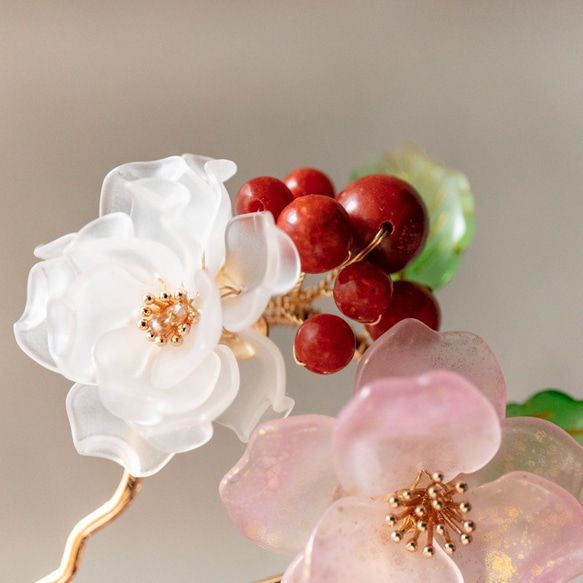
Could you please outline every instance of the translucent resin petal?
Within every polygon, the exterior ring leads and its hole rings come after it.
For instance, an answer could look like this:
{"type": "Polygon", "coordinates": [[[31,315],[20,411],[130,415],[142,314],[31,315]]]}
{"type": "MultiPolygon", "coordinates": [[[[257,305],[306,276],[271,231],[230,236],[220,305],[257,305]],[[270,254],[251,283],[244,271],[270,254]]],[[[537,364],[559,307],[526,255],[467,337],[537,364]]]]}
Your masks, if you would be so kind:
{"type": "Polygon", "coordinates": [[[331,434],[335,422],[333,418],[315,415],[307,415],[264,423],[254,431],[244,456],[222,480],[220,488],[221,498],[231,519],[244,535],[268,550],[291,555],[298,553],[305,547],[311,531],[321,515],[334,500],[335,489],[338,484],[331,458],[331,434]]]}
{"type": "Polygon", "coordinates": [[[477,525],[469,545],[458,545],[454,558],[463,573],[465,582],[506,583],[566,583],[576,576],[583,573],[583,508],[579,502],[559,486],[538,476],[522,472],[512,472],[493,482],[469,490],[467,495],[472,505],[470,518],[477,525]]]}
{"type": "Polygon", "coordinates": [[[100,399],[97,387],[77,384],[72,387],[68,395],[66,404],[75,447],[80,454],[104,458],[119,464],[136,477],[144,477],[154,474],[167,464],[173,456],[165,452],[161,452],[142,439],[133,427],[109,412],[103,405],[100,399]]]}
{"type": "Polygon", "coordinates": [[[295,402],[285,394],[286,379],[285,374],[285,365],[281,352],[275,343],[255,330],[249,329],[238,334],[236,340],[229,345],[237,358],[240,374],[240,386],[238,395],[230,407],[218,418],[217,422],[232,429],[242,441],[247,441],[253,429],[260,423],[274,418],[287,416],[295,402]]]}
{"type": "Polygon", "coordinates": [[[463,253],[473,238],[475,224],[474,217],[474,203],[467,177],[459,171],[446,168],[432,160],[420,149],[413,147],[403,147],[380,159],[353,172],[351,177],[355,179],[366,174],[383,173],[394,175],[410,183],[419,193],[427,206],[430,222],[429,235],[422,253],[400,273],[403,279],[417,282],[428,286],[434,290],[448,282],[456,271],[463,253]]]}
{"type": "MultiPolygon", "coordinates": [[[[388,504],[364,498],[343,498],[330,507],[317,526],[305,552],[303,576],[296,580],[306,583],[462,583],[463,579],[455,563],[437,546],[433,557],[429,560],[419,552],[413,553],[407,551],[402,544],[397,544],[390,539],[391,527],[385,523],[388,504]]],[[[478,580],[467,578],[466,582],[478,580]]]]}
{"type": "Polygon", "coordinates": [[[408,319],[400,322],[384,334],[366,351],[357,368],[354,385],[356,390],[375,379],[391,376],[414,376],[430,370],[441,369],[453,371],[463,376],[479,388],[482,393],[491,401],[502,419],[505,413],[506,387],[500,367],[492,351],[481,338],[469,332],[436,332],[417,320],[408,319]]]}
{"type": "Polygon", "coordinates": [[[474,473],[465,477],[465,481],[471,486],[492,481],[511,471],[527,471],[541,476],[559,485],[579,499],[582,493],[583,483],[583,447],[564,431],[553,424],[541,419],[526,417],[519,417],[502,420],[502,443],[496,455],[486,466],[474,473]]]}
{"type": "Polygon", "coordinates": [[[506,411],[507,417],[513,417],[530,416],[544,419],[557,425],[567,432],[583,446],[583,401],[578,401],[567,394],[557,390],[549,389],[535,394],[522,404],[516,403],[508,403],[506,411]]]}
{"type": "Polygon", "coordinates": [[[420,376],[411,378],[388,378],[376,380],[364,387],[340,413],[333,438],[334,459],[341,485],[347,492],[370,496],[386,495],[398,489],[409,487],[420,470],[443,472],[446,482],[461,472],[472,472],[481,468],[495,455],[501,440],[500,420],[493,407],[483,394],[463,377],[448,371],[433,371],[420,376]]]}

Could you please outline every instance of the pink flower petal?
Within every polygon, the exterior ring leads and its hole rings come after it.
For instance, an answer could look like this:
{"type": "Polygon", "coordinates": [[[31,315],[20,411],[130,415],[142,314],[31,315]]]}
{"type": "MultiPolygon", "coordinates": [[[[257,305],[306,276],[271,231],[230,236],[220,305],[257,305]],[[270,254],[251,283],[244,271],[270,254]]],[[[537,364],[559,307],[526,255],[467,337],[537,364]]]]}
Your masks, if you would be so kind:
{"type": "Polygon", "coordinates": [[[539,475],[561,486],[578,499],[583,491],[583,448],[566,432],[554,424],[542,419],[530,417],[520,417],[501,420],[502,440],[500,448],[492,460],[479,471],[464,477],[470,487],[492,481],[511,471],[525,471],[539,475]]]}
{"type": "Polygon", "coordinates": [[[221,498],[232,521],[246,536],[261,546],[269,550],[292,555],[302,550],[307,542],[310,532],[325,509],[333,502],[335,489],[338,483],[331,460],[331,435],[335,420],[326,416],[308,415],[264,423],[253,432],[246,453],[232,470],[223,478],[220,488],[221,498]]]}
{"type": "Polygon", "coordinates": [[[454,558],[467,582],[490,581],[498,583],[558,583],[567,582],[577,575],[583,573],[583,509],[578,501],[557,485],[533,474],[513,472],[493,482],[468,491],[468,498],[472,505],[472,511],[469,517],[477,524],[472,543],[466,546],[459,545],[454,558]]]}
{"type": "Polygon", "coordinates": [[[303,553],[301,553],[295,557],[286,570],[280,583],[303,583],[304,579],[305,567],[305,558],[303,553]]]}
{"type": "Polygon", "coordinates": [[[478,387],[481,391],[492,403],[502,419],[505,415],[505,407],[506,391],[504,379],[496,358],[488,346],[480,337],[468,332],[436,332],[417,320],[406,319],[396,325],[379,338],[366,352],[357,369],[354,386],[356,390],[379,378],[390,376],[414,376],[430,370],[442,369],[452,371],[462,375],[478,387]]]}
{"type": "Polygon", "coordinates": [[[420,470],[444,472],[446,482],[462,471],[469,472],[478,470],[494,456],[500,444],[501,434],[499,418],[492,405],[481,392],[464,378],[450,371],[433,371],[415,378],[387,378],[374,381],[360,391],[339,415],[333,438],[334,457],[340,481],[346,491],[370,496],[383,495],[409,486],[420,470]]]}
{"type": "Polygon", "coordinates": [[[390,537],[391,529],[384,520],[389,509],[388,504],[364,498],[343,498],[330,507],[319,523],[307,547],[304,560],[303,577],[291,580],[295,583],[463,583],[461,573],[453,561],[438,547],[434,556],[429,560],[419,552],[413,553],[406,550],[403,544],[394,543],[390,537]]]}

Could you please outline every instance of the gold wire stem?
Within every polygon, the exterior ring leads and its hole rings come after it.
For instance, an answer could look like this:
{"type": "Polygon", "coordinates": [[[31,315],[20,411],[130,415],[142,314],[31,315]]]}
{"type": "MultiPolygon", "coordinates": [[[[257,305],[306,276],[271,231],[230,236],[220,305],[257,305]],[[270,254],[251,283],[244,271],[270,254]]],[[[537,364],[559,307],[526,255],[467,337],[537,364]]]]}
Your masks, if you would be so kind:
{"type": "Polygon", "coordinates": [[[67,583],[74,577],[79,567],[83,551],[88,538],[96,532],[117,518],[130,504],[141,488],[142,479],[133,476],[125,471],[114,495],[105,503],[79,521],[68,536],[59,568],[36,582],[37,583],[67,583]]]}
{"type": "Polygon", "coordinates": [[[273,577],[254,582],[257,583],[281,583],[283,576],[283,575],[284,574],[273,577]]]}

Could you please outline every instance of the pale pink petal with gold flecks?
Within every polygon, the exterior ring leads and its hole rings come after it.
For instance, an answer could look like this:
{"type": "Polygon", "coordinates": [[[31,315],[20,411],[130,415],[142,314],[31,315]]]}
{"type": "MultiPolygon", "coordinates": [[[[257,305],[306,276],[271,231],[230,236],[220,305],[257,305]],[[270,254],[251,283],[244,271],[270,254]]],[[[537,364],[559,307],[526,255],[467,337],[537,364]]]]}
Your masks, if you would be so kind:
{"type": "Polygon", "coordinates": [[[473,509],[468,515],[476,526],[472,541],[468,546],[459,545],[455,555],[455,560],[468,582],[481,581],[488,583],[565,583],[583,572],[583,508],[579,502],[561,487],[539,476],[523,472],[512,472],[497,480],[468,491],[467,496],[473,509]]]}
{"type": "Polygon", "coordinates": [[[232,521],[247,537],[268,550],[293,555],[303,550],[310,534],[318,519],[338,494],[336,477],[331,459],[331,435],[335,419],[318,415],[308,415],[267,422],[259,426],[252,435],[245,455],[223,479],[220,488],[221,498],[232,521]]]}
{"type": "Polygon", "coordinates": [[[304,554],[302,553],[295,557],[286,570],[280,583],[303,583],[304,579],[305,567],[304,554]]]}
{"type": "Polygon", "coordinates": [[[530,417],[519,417],[502,420],[502,443],[495,457],[481,470],[464,477],[470,486],[477,485],[492,481],[511,471],[527,471],[541,476],[563,487],[575,497],[580,498],[583,487],[583,448],[565,431],[554,424],[542,419],[530,417]]]}
{"type": "Polygon", "coordinates": [[[388,511],[388,504],[364,498],[349,497],[340,500],[330,507],[317,526],[306,549],[303,569],[299,569],[301,577],[292,579],[293,583],[349,583],[463,583],[461,573],[455,564],[440,548],[436,548],[436,553],[430,560],[418,552],[414,553],[407,551],[402,543],[396,543],[390,539],[391,529],[384,521],[388,511]]]}
{"type": "Polygon", "coordinates": [[[341,485],[348,492],[371,496],[383,495],[401,488],[407,488],[415,478],[419,470],[441,471],[447,482],[461,472],[471,472],[480,469],[494,456],[500,444],[501,434],[499,418],[491,403],[479,390],[463,377],[448,371],[433,371],[417,377],[379,379],[360,390],[339,415],[333,437],[334,458],[341,485]]]}
{"type": "Polygon", "coordinates": [[[479,388],[484,395],[490,400],[501,418],[505,416],[506,387],[501,370],[494,354],[485,342],[478,336],[469,332],[458,331],[441,333],[433,330],[416,319],[407,319],[400,322],[380,337],[366,352],[360,362],[356,372],[354,386],[356,391],[374,379],[391,376],[415,376],[427,371],[439,369],[450,370],[465,377],[479,388]]]}

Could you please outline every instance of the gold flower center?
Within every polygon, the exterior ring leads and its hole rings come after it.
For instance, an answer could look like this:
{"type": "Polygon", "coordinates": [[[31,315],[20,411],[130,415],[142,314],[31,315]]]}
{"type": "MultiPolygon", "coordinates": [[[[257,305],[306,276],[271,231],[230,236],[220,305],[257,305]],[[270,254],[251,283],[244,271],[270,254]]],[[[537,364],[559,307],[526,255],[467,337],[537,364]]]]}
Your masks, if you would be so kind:
{"type": "Polygon", "coordinates": [[[141,311],[141,319],[138,323],[138,327],[145,332],[146,339],[153,342],[158,346],[164,346],[168,344],[175,346],[181,345],[184,337],[188,335],[192,325],[197,323],[200,318],[200,311],[193,305],[193,301],[184,289],[178,289],[173,294],[164,289],[158,296],[149,293],[144,296],[141,311]]]}
{"type": "Polygon", "coordinates": [[[412,487],[394,492],[384,499],[396,510],[385,517],[387,525],[396,529],[391,532],[391,539],[397,543],[406,539],[405,548],[413,553],[418,550],[420,537],[425,534],[424,556],[431,557],[436,553],[433,544],[435,534],[443,540],[443,548],[450,556],[457,548],[452,539],[454,534],[464,546],[472,541],[471,533],[476,529],[473,521],[464,516],[472,509],[468,501],[456,501],[454,497],[467,491],[468,487],[464,482],[443,482],[443,476],[440,472],[430,473],[422,469],[411,486],[412,487]]]}

